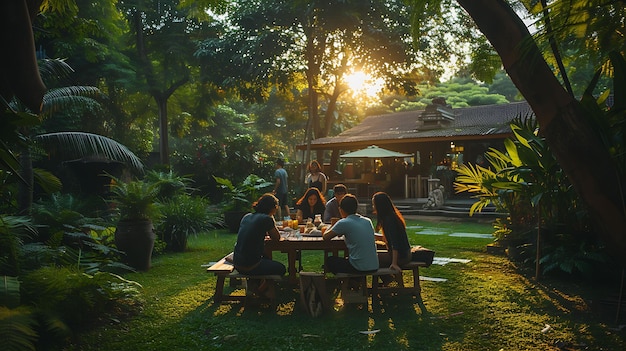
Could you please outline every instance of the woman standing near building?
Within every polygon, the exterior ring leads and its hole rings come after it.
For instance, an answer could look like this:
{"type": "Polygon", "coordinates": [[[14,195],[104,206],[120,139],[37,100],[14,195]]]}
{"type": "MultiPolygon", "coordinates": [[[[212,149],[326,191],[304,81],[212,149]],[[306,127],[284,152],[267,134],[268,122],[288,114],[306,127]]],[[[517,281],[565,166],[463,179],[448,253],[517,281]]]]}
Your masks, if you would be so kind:
{"type": "Polygon", "coordinates": [[[320,164],[317,160],[312,160],[308,168],[309,172],[306,177],[305,182],[309,188],[315,188],[319,189],[322,194],[325,194],[327,189],[327,179],[326,175],[322,172],[322,168],[320,164]]]}

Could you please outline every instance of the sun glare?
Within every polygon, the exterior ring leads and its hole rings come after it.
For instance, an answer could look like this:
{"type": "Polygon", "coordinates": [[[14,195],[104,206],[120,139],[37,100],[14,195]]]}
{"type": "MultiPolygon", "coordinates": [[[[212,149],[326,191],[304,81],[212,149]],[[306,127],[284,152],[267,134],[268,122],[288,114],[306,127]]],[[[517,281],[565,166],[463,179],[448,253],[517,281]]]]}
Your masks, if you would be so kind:
{"type": "Polygon", "coordinates": [[[355,71],[345,77],[345,81],[349,88],[352,90],[354,94],[362,94],[366,95],[371,98],[376,96],[380,90],[382,86],[382,82],[376,79],[361,71],[355,71]]]}

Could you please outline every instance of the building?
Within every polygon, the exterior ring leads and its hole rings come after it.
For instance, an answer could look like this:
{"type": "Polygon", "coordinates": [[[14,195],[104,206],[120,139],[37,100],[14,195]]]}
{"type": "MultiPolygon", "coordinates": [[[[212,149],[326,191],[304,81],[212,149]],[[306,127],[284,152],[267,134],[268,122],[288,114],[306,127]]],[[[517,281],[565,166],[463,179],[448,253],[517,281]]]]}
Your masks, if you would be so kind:
{"type": "MultiPolygon", "coordinates": [[[[424,197],[428,195],[429,184],[428,179],[439,179],[439,183],[444,185],[446,197],[453,196],[452,185],[458,165],[468,162],[480,164],[484,162],[483,153],[492,147],[503,148],[503,140],[511,136],[510,122],[517,117],[528,117],[533,115],[527,102],[518,102],[507,104],[478,106],[452,109],[443,98],[437,98],[423,110],[411,111],[367,117],[358,125],[335,136],[311,140],[310,150],[326,150],[329,160],[325,160],[325,173],[330,177],[330,184],[338,182],[349,183],[364,196],[376,190],[384,190],[395,196],[416,197],[424,197]],[[365,148],[372,145],[414,156],[406,159],[382,159],[350,161],[342,160],[339,156],[346,152],[365,148]]],[[[298,145],[299,149],[306,149],[307,145],[298,145]]],[[[430,187],[434,186],[436,182],[431,181],[430,187]]]]}

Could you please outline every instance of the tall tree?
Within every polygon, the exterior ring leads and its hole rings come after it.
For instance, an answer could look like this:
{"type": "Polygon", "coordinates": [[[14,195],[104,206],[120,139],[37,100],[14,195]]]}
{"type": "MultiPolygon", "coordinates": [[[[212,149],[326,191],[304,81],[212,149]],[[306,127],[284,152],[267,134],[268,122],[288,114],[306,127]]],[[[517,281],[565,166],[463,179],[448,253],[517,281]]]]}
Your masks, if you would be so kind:
{"type": "Polygon", "coordinates": [[[135,53],[132,57],[140,75],[145,79],[144,88],[157,103],[160,137],[160,159],[162,164],[169,165],[168,100],[180,87],[190,82],[194,71],[197,66],[193,55],[196,49],[196,41],[201,40],[206,26],[206,21],[210,19],[205,11],[208,6],[215,6],[219,1],[142,0],[122,0],[120,4],[122,11],[126,14],[134,40],[135,53]]]}
{"type": "Polygon", "coordinates": [[[236,88],[244,98],[260,100],[267,98],[271,87],[302,86],[306,89],[307,97],[308,136],[318,138],[329,135],[333,125],[341,121],[342,116],[337,113],[337,104],[341,95],[348,89],[344,78],[352,72],[360,70],[385,79],[388,87],[415,93],[415,80],[429,74],[416,68],[417,54],[410,46],[410,36],[406,26],[409,14],[402,1],[303,1],[271,0],[267,1],[244,1],[233,3],[228,23],[224,26],[224,35],[218,40],[207,40],[199,47],[198,54],[211,68],[211,78],[226,88],[236,88]]]}
{"type": "MultiPolygon", "coordinates": [[[[626,183],[618,165],[603,142],[601,136],[596,133],[590,118],[591,112],[583,107],[567,87],[566,81],[557,79],[555,71],[562,76],[567,72],[551,68],[537,43],[537,39],[532,37],[526,25],[508,2],[501,0],[456,0],[468,13],[499,55],[508,74],[534,111],[542,133],[577,191],[586,202],[592,214],[602,229],[598,233],[608,243],[610,248],[626,263],[626,213],[624,205],[626,183]]],[[[541,3],[535,1],[523,3],[536,4],[533,11],[552,16],[560,21],[560,28],[570,28],[563,34],[570,38],[580,38],[580,51],[595,50],[600,65],[605,63],[608,52],[616,49],[624,51],[624,37],[619,34],[624,32],[625,7],[623,1],[609,1],[582,0],[578,1],[553,1],[551,9],[541,7],[541,3]]],[[[420,13],[426,6],[441,5],[442,1],[414,1],[415,12],[420,13]]],[[[624,104],[616,99],[614,110],[617,118],[624,119],[624,104]]],[[[615,82],[616,89],[623,87],[623,82],[615,82]]],[[[553,49],[550,58],[559,61],[553,49]]],[[[557,38],[556,33],[548,31],[547,35],[557,38]]]]}

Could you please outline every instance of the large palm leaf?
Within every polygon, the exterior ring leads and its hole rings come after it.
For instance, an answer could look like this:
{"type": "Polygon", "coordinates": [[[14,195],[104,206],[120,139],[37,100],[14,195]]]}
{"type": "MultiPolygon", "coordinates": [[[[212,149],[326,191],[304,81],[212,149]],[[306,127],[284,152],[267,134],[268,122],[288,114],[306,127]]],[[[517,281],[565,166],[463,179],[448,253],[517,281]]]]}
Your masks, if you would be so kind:
{"type": "Polygon", "coordinates": [[[36,142],[47,150],[54,150],[56,155],[63,159],[68,160],[85,157],[103,157],[108,159],[122,162],[138,173],[143,173],[143,163],[136,155],[125,146],[118,142],[105,136],[84,132],[58,132],[38,135],[34,138],[36,142]]]}

